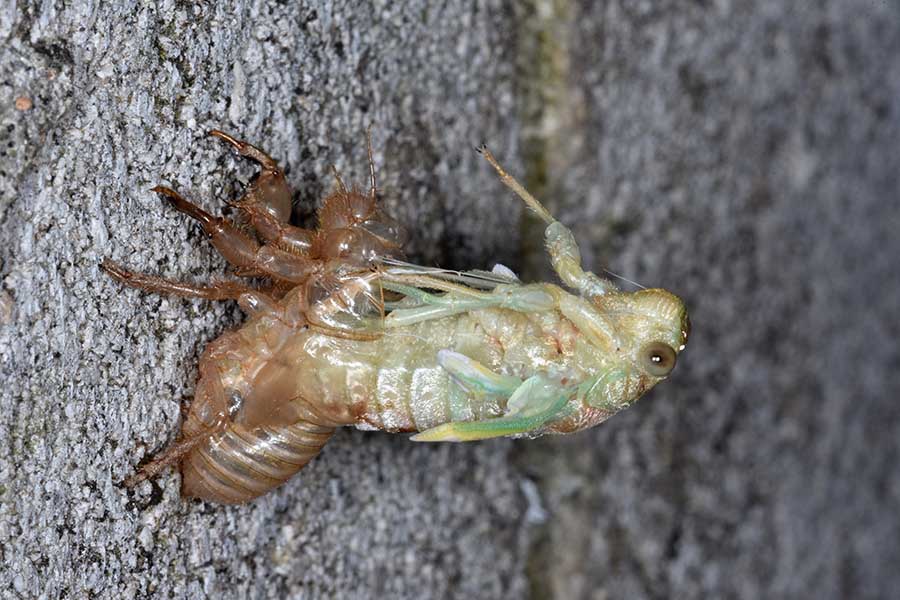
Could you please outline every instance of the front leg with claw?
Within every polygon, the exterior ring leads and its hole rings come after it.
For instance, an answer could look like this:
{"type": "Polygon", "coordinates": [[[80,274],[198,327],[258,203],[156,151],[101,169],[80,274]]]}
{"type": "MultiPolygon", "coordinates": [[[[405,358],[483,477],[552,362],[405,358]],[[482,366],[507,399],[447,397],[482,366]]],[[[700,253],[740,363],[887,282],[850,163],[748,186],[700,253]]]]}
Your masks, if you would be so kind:
{"type": "Polygon", "coordinates": [[[247,215],[256,232],[267,242],[289,252],[306,255],[310,252],[316,235],[314,231],[294,226],[289,223],[292,207],[292,195],[283,173],[275,161],[260,149],[246,142],[237,139],[219,130],[211,130],[210,135],[225,141],[233,147],[239,155],[257,162],[261,168],[255,180],[251,182],[243,196],[230,204],[247,215]]]}

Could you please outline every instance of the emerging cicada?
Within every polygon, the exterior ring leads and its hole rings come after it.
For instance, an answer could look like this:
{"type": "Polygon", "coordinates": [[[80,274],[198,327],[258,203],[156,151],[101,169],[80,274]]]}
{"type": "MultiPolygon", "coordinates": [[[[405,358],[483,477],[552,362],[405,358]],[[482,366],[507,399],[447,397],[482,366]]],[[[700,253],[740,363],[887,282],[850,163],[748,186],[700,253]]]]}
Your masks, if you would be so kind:
{"type": "Polygon", "coordinates": [[[257,148],[218,131],[210,132],[259,164],[262,171],[235,206],[246,215],[258,237],[250,237],[223,218],[213,216],[166,187],[153,188],[180,211],[200,222],[215,248],[245,276],[267,277],[270,286],[259,290],[233,282],[199,286],[138,273],[106,260],[101,267],[124,285],[150,291],[219,300],[236,299],[249,316],[245,325],[216,339],[202,354],[197,390],[177,441],[127,481],[130,486],[180,461],[184,495],[228,503],[248,501],[282,484],[319,452],[337,426],[415,433],[414,441],[468,441],[502,436],[533,437],[546,433],[569,433],[596,425],[632,403],[670,373],[688,338],[689,322],[682,300],[662,289],[621,292],[609,281],[583,269],[574,236],[498,164],[485,147],[479,150],[504,181],[546,224],[546,244],[555,272],[570,291],[550,283],[524,284],[507,268],[461,272],[417,266],[402,261],[402,228],[379,208],[370,143],[371,186],[367,193],[345,187],[336,171],[337,187],[319,209],[317,231],[290,225],[291,193],[276,162],[257,148]]]}

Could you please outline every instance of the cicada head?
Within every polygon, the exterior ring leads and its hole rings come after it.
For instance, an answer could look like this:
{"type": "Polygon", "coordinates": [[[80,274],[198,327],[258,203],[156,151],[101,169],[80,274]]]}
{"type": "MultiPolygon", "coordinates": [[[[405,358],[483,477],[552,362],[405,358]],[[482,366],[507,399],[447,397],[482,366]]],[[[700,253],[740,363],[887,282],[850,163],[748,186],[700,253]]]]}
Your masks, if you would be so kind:
{"type": "Polygon", "coordinates": [[[657,383],[666,378],[675,366],[679,353],[684,350],[690,330],[690,323],[684,303],[676,296],[663,289],[648,289],[632,293],[616,292],[595,296],[583,304],[584,311],[567,311],[570,318],[577,315],[576,324],[585,338],[583,359],[594,364],[595,375],[584,381],[579,394],[584,404],[586,414],[582,414],[577,428],[591,426],[632,403],[657,383]]]}
{"type": "Polygon", "coordinates": [[[593,303],[612,325],[617,341],[617,350],[640,372],[655,382],[666,377],[674,368],[678,354],[684,350],[690,330],[690,322],[685,305],[680,298],[663,289],[647,289],[636,292],[612,294],[594,297],[593,303]]]}

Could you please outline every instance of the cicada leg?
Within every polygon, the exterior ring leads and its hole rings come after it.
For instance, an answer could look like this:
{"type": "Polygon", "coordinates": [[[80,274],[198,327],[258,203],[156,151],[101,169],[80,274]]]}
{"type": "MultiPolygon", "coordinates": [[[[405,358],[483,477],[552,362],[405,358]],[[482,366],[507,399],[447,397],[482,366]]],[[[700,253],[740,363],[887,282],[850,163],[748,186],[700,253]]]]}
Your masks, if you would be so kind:
{"type": "Polygon", "coordinates": [[[315,232],[291,225],[289,221],[292,207],[292,195],[283,173],[274,160],[260,149],[244,141],[239,140],[219,130],[211,130],[210,135],[223,140],[229,144],[242,156],[257,162],[262,167],[257,177],[248,187],[244,195],[238,200],[229,204],[243,211],[249,218],[254,228],[264,240],[288,251],[307,255],[315,238],[315,232]]]}
{"type": "Polygon", "coordinates": [[[133,474],[123,481],[123,485],[130,488],[135,486],[143,481],[154,477],[167,467],[177,463],[199,445],[203,443],[214,433],[223,427],[215,427],[195,434],[183,439],[179,440],[172,444],[133,474]]]}
{"type": "Polygon", "coordinates": [[[574,391],[540,375],[535,375],[524,381],[509,398],[505,416],[477,421],[447,423],[427,430],[413,436],[411,440],[423,442],[446,441],[469,441],[499,437],[522,435],[539,432],[546,423],[564,414],[570,397],[574,391]]]}
{"type": "Polygon", "coordinates": [[[556,307],[556,299],[539,284],[526,286],[516,285],[502,285],[489,292],[474,290],[453,284],[422,276],[393,276],[396,281],[388,280],[382,282],[383,288],[402,294],[419,305],[408,308],[396,308],[385,319],[385,327],[399,327],[471,311],[489,308],[505,308],[521,312],[533,312],[550,310],[556,307]],[[424,291],[417,286],[445,289],[446,293],[439,295],[424,291]],[[407,285],[398,281],[408,281],[414,285],[407,285]]]}
{"type": "Polygon", "coordinates": [[[99,267],[108,275],[121,284],[148,292],[212,300],[236,300],[243,294],[256,292],[247,286],[236,282],[218,281],[208,285],[200,285],[132,271],[108,259],[104,259],[99,267]]]}
{"type": "Polygon", "coordinates": [[[556,219],[552,215],[543,205],[500,165],[493,155],[485,146],[481,146],[478,150],[497,172],[502,182],[520,198],[521,198],[534,213],[548,225],[545,231],[545,240],[554,270],[565,284],[586,296],[600,295],[616,289],[614,284],[610,281],[582,268],[579,248],[571,231],[556,219]]]}
{"type": "Polygon", "coordinates": [[[500,374],[492,371],[484,365],[469,357],[445,348],[437,353],[438,364],[448,373],[455,382],[470,393],[506,397],[510,396],[522,385],[522,380],[516,377],[500,374]]]}
{"type": "Polygon", "coordinates": [[[222,217],[215,217],[184,198],[172,189],[162,186],[157,186],[151,190],[158,193],[170,202],[175,209],[198,221],[209,236],[212,244],[228,261],[246,273],[257,273],[280,280],[299,283],[308,279],[310,275],[318,271],[320,265],[317,262],[269,245],[261,245],[222,217]]]}

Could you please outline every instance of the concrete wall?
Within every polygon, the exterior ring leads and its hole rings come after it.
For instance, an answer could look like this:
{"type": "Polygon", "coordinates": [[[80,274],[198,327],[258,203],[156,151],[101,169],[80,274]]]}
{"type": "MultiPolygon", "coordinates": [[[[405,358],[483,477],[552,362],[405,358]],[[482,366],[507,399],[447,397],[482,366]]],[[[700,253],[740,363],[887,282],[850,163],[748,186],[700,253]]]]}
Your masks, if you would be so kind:
{"type": "Polygon", "coordinates": [[[14,305],[0,332],[0,594],[17,598],[464,597],[468,598],[885,597],[899,585],[900,533],[898,303],[900,299],[898,189],[900,122],[900,9],[890,2],[823,2],[806,9],[780,2],[540,2],[356,3],[236,3],[229,9],[193,3],[98,6],[79,0],[68,6],[0,6],[0,287],[14,305]],[[538,230],[471,149],[484,140],[577,232],[588,263],[683,295],[691,310],[695,333],[672,378],[633,408],[596,430],[567,438],[436,446],[410,444],[403,437],[344,431],[286,487],[246,507],[181,502],[174,473],[130,492],[117,486],[137,462],[172,439],[204,345],[241,319],[235,306],[125,292],[104,278],[96,266],[105,255],[150,272],[204,282],[224,270],[200,232],[146,190],[159,182],[173,186],[211,210],[219,210],[253,171],[203,133],[214,126],[246,137],[280,158],[297,193],[297,219],[308,218],[328,185],[331,162],[357,182],[366,176],[364,129],[371,123],[386,206],[411,229],[413,258],[446,267],[488,266],[498,260],[534,276],[547,277],[538,230]]]}

